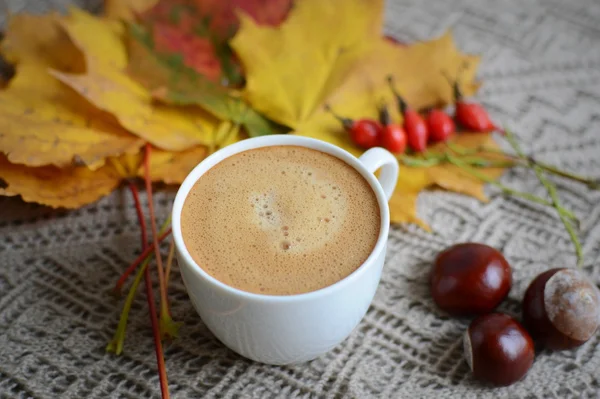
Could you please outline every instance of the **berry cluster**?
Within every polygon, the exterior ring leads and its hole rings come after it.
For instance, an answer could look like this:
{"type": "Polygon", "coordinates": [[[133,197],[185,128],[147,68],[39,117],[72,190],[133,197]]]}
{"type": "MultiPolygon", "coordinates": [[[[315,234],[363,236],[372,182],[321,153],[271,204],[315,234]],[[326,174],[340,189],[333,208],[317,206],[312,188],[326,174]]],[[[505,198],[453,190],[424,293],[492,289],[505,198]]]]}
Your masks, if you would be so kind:
{"type": "Polygon", "coordinates": [[[332,113],[341,123],[350,136],[352,142],[362,148],[368,149],[377,146],[381,146],[396,154],[403,154],[408,148],[414,152],[420,153],[426,150],[428,144],[447,141],[455,132],[457,124],[469,132],[489,132],[497,130],[483,106],[479,104],[465,101],[457,82],[450,81],[452,86],[455,100],[455,109],[453,117],[446,113],[443,109],[433,108],[421,113],[409,106],[394,86],[392,77],[388,76],[387,81],[394,95],[400,113],[403,117],[402,124],[395,123],[391,120],[386,104],[379,105],[379,120],[367,119],[354,120],[334,114],[328,105],[325,109],[332,113]]]}

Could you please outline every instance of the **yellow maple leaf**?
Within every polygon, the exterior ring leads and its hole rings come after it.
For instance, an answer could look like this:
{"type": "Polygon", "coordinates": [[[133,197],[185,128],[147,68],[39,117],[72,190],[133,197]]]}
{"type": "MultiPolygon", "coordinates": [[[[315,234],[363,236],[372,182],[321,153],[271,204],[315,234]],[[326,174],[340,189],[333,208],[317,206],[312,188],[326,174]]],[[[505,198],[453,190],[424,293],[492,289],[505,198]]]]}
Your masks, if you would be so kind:
{"type": "Polygon", "coordinates": [[[53,207],[77,208],[95,201],[111,192],[118,186],[120,179],[111,166],[107,165],[93,171],[86,167],[76,167],[58,168],[53,166],[29,167],[10,163],[4,156],[0,154],[0,195],[8,196],[19,195],[27,202],[34,202],[53,207]]]}
{"type": "Polygon", "coordinates": [[[35,17],[24,15],[18,15],[11,19],[2,49],[16,64],[16,74],[5,90],[0,91],[0,123],[2,127],[0,138],[0,152],[6,154],[10,162],[33,166],[54,165],[60,167],[69,166],[74,162],[84,164],[93,169],[103,165],[105,157],[135,151],[142,145],[142,141],[121,128],[110,115],[100,112],[79,97],[75,92],[48,74],[47,67],[68,69],[57,54],[72,60],[82,61],[81,55],[58,25],[54,15],[35,17]]]}
{"type": "Polygon", "coordinates": [[[290,127],[296,129],[305,121],[311,118],[317,107],[322,104],[328,95],[345,81],[354,65],[371,51],[372,43],[381,40],[379,29],[381,23],[382,1],[360,0],[345,1],[342,5],[336,0],[309,0],[296,3],[287,19],[278,27],[262,26],[257,24],[252,17],[240,13],[240,30],[230,43],[242,62],[247,73],[245,95],[254,108],[272,119],[290,127]]]}
{"type": "MultiPolygon", "coordinates": [[[[242,14],[240,29],[231,44],[247,72],[247,85],[243,94],[254,108],[276,121],[294,128],[294,134],[312,137],[333,143],[359,156],[363,151],[352,143],[338,121],[326,111],[324,105],[328,104],[339,114],[353,118],[377,118],[377,105],[382,101],[391,104],[394,98],[386,82],[386,76],[393,76],[395,84],[407,102],[416,109],[452,103],[452,90],[443,73],[454,76],[462,69],[461,88],[465,95],[473,94],[479,85],[473,80],[480,58],[460,53],[454,44],[450,32],[438,39],[405,47],[394,45],[381,36],[382,0],[349,0],[341,6],[336,0],[307,0],[297,3],[286,21],[278,27],[259,26],[249,17],[242,14]]],[[[413,222],[427,228],[426,224],[416,217],[415,201],[419,192],[427,187],[436,186],[484,199],[482,182],[453,165],[426,168],[402,167],[396,191],[390,203],[392,222],[413,222]]],[[[461,135],[457,138],[473,148],[482,140],[488,147],[496,145],[487,135],[461,135]]],[[[391,113],[395,121],[402,121],[394,106],[391,113]]],[[[498,171],[487,171],[497,177],[498,171]]]]}
{"type": "Polygon", "coordinates": [[[160,148],[171,151],[179,151],[191,148],[201,144],[210,144],[210,135],[216,124],[217,120],[206,112],[197,107],[177,107],[154,103],[151,94],[143,87],[125,74],[123,62],[127,54],[125,46],[114,26],[114,21],[106,20],[88,15],[81,11],[77,11],[59,21],[85,56],[86,64],[86,72],[77,74],[63,72],[56,70],[51,71],[52,75],[75,90],[98,108],[112,114],[124,128],[160,148]],[[95,30],[85,29],[89,20],[94,20],[95,30]]]}

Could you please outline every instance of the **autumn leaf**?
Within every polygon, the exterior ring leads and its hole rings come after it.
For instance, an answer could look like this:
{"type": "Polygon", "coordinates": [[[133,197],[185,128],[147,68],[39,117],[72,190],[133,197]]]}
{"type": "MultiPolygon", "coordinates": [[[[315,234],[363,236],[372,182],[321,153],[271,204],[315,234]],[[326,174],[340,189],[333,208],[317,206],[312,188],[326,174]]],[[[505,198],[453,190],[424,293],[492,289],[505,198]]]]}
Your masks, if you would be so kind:
{"type": "Polygon", "coordinates": [[[0,195],[8,196],[19,195],[27,202],[34,202],[53,207],[77,208],[95,201],[111,192],[119,185],[120,179],[111,166],[107,165],[93,171],[86,167],[74,167],[58,168],[54,166],[30,167],[10,163],[4,156],[0,155],[0,195]]]}
{"type": "Polygon", "coordinates": [[[141,21],[152,37],[152,51],[161,56],[175,56],[180,58],[182,65],[215,82],[221,81],[223,76],[229,84],[238,85],[243,77],[228,45],[228,41],[235,33],[238,27],[237,10],[242,10],[252,17],[260,25],[277,25],[284,20],[291,6],[291,0],[162,0],[141,16],[141,21]]]}
{"type": "Polygon", "coordinates": [[[113,115],[124,128],[160,148],[171,151],[178,151],[188,149],[198,145],[210,143],[210,134],[216,125],[216,119],[204,111],[196,107],[174,107],[162,104],[155,104],[150,93],[143,87],[128,76],[122,68],[127,53],[118,31],[114,26],[113,21],[106,21],[81,12],[76,12],[59,21],[85,56],[87,72],[78,74],[66,73],[56,70],[51,71],[52,75],[72,88],[98,108],[113,115]],[[90,19],[97,21],[94,31],[83,29],[90,19]],[[100,48],[104,49],[101,53],[96,50],[100,48]]]}
{"type": "Polygon", "coordinates": [[[111,115],[104,115],[82,102],[77,94],[57,81],[44,70],[32,65],[22,65],[6,90],[0,92],[0,123],[2,130],[0,137],[0,152],[4,153],[12,163],[17,163],[33,166],[53,165],[61,167],[77,164],[85,165],[93,169],[102,165],[106,157],[137,151],[144,142],[119,127],[114,121],[110,123],[111,115]]]}
{"type": "Polygon", "coordinates": [[[131,30],[132,38],[129,43],[129,51],[131,59],[129,67],[129,72],[146,87],[152,91],[153,96],[164,102],[179,105],[198,105],[219,119],[228,120],[245,127],[250,137],[271,134],[278,131],[279,127],[267,120],[251,108],[241,99],[232,94],[226,89],[210,81],[184,65],[176,58],[154,54],[150,51],[149,38],[144,30],[139,27],[132,26],[131,30]]]}
{"type": "Polygon", "coordinates": [[[342,7],[335,1],[306,0],[298,3],[286,21],[276,28],[258,25],[249,15],[240,14],[241,27],[231,44],[247,72],[246,97],[254,108],[276,121],[295,129],[308,120],[329,95],[347,79],[353,67],[370,52],[374,44],[381,40],[379,29],[381,23],[382,3],[368,0],[350,0],[342,7]]]}
{"type": "Polygon", "coordinates": [[[10,162],[34,166],[54,165],[60,167],[69,166],[75,163],[95,169],[104,164],[104,158],[138,150],[143,143],[119,126],[111,115],[100,112],[84,101],[74,92],[48,74],[47,67],[66,68],[54,57],[55,53],[67,54],[67,58],[76,60],[79,53],[57,24],[54,15],[34,17],[19,15],[10,21],[5,40],[2,44],[2,50],[16,62],[17,73],[6,89],[0,92],[0,122],[2,129],[0,136],[0,152],[5,154],[10,162]]]}
{"type": "MultiPolygon", "coordinates": [[[[251,106],[270,118],[294,129],[294,134],[312,137],[333,143],[359,156],[363,151],[352,143],[339,122],[326,111],[324,105],[328,104],[339,114],[356,119],[368,117],[377,119],[377,106],[382,100],[392,105],[393,97],[385,80],[388,75],[393,76],[396,86],[410,105],[418,109],[449,104],[453,101],[451,88],[442,71],[452,76],[462,69],[461,89],[467,95],[473,94],[479,85],[473,81],[479,57],[461,54],[455,46],[449,32],[438,39],[409,46],[399,46],[381,36],[382,1],[356,0],[345,2],[342,8],[335,0],[306,0],[297,3],[286,21],[276,28],[260,26],[246,15],[240,15],[240,29],[231,44],[247,72],[247,84],[243,93],[251,106]]],[[[446,164],[442,166],[424,167],[402,167],[396,191],[390,202],[392,222],[413,222],[427,228],[426,224],[416,216],[415,202],[419,191],[435,186],[484,199],[482,182],[454,166],[446,164]]],[[[458,135],[458,140],[472,147],[484,143],[489,146],[495,145],[488,135],[466,135],[458,135]]],[[[496,178],[501,170],[485,170],[496,178]]],[[[397,122],[402,120],[394,108],[392,115],[397,122]]]]}

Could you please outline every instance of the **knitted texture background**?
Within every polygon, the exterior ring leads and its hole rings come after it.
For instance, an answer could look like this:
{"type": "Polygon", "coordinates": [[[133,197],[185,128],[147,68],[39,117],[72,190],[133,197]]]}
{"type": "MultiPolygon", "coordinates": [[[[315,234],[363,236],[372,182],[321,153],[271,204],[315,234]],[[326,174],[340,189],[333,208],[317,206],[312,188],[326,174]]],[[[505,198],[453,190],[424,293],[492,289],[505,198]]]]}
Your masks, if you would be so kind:
{"type": "MultiPolygon", "coordinates": [[[[514,268],[514,286],[500,310],[518,316],[524,290],[535,275],[548,268],[576,264],[571,242],[554,211],[517,198],[508,198],[489,186],[490,202],[486,204],[457,194],[438,192],[420,195],[418,212],[436,231],[431,235],[413,226],[394,227],[390,237],[387,261],[380,287],[366,317],[349,338],[331,352],[309,363],[283,367],[266,366],[243,359],[222,346],[208,331],[191,306],[178,273],[172,280],[170,291],[174,319],[184,321],[180,338],[164,346],[172,398],[372,398],[600,398],[600,333],[577,350],[554,353],[540,352],[526,379],[508,388],[491,388],[473,380],[462,355],[462,335],[470,320],[450,318],[435,307],[428,292],[428,274],[435,255],[447,245],[464,241],[480,241],[501,249],[514,268]]],[[[141,289],[132,311],[123,356],[106,355],[104,349],[115,329],[122,303],[108,294],[119,274],[138,253],[139,235],[132,198],[125,189],[78,211],[56,211],[5,198],[0,200],[0,398],[156,398],[159,390],[152,339],[144,295],[141,289]]],[[[407,43],[433,38],[452,28],[461,50],[484,55],[479,76],[485,83],[477,98],[490,110],[494,120],[514,128],[528,152],[542,160],[576,172],[600,178],[600,2],[589,0],[567,1],[551,0],[527,1],[393,0],[386,7],[386,32],[407,43]]],[[[563,202],[582,219],[580,233],[586,260],[584,268],[594,282],[600,284],[600,192],[556,178],[563,202]]],[[[530,170],[510,170],[502,179],[502,183],[543,196],[546,192],[530,170]]],[[[44,11],[63,8],[68,0],[8,0],[10,10],[44,11]]],[[[170,209],[174,192],[162,192],[156,195],[158,217],[163,221],[170,209]]],[[[77,1],[92,10],[100,9],[99,1],[77,1]]]]}

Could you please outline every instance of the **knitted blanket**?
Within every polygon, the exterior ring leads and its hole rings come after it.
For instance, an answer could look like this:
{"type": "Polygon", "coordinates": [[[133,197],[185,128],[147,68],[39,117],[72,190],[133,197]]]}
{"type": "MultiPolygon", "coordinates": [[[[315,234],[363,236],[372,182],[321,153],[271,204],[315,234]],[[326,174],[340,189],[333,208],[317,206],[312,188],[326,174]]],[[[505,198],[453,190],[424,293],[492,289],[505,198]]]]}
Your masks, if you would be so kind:
{"type": "MultiPolygon", "coordinates": [[[[394,227],[390,236],[386,264],[378,292],[366,316],[350,337],[328,354],[305,364],[277,367],[255,363],[232,353],[211,335],[193,309],[177,272],[169,286],[173,318],[184,322],[178,339],[165,344],[165,355],[172,398],[592,398],[600,398],[600,333],[577,350],[539,353],[526,379],[506,388],[487,387],[473,379],[462,353],[462,335],[470,320],[450,318],[435,307],[429,294],[428,275],[434,255],[447,246],[461,241],[481,241],[501,249],[513,267],[514,286],[500,310],[519,317],[523,293],[530,281],[546,268],[575,265],[572,243],[553,209],[502,194],[499,190],[488,186],[489,204],[453,193],[431,192],[419,196],[418,213],[436,232],[431,235],[412,225],[394,227]]],[[[109,292],[119,274],[139,252],[139,234],[133,201],[125,189],[82,209],[68,212],[26,204],[17,198],[0,198],[0,398],[155,398],[160,396],[154,350],[143,289],[134,303],[122,356],[107,354],[104,349],[116,326],[123,299],[115,299],[109,292]]],[[[477,98],[489,109],[494,120],[513,128],[529,154],[570,171],[600,178],[600,4],[596,1],[392,0],[386,6],[385,31],[404,42],[427,40],[452,29],[461,50],[483,55],[479,77],[485,83],[477,98]]],[[[586,260],[584,269],[597,285],[600,281],[600,193],[562,179],[555,179],[563,202],[581,218],[580,234],[586,260]]],[[[531,171],[514,169],[501,177],[504,184],[545,197],[545,191],[531,171]]],[[[7,0],[9,9],[43,12],[53,8],[63,8],[68,0],[7,0]]],[[[158,219],[163,221],[171,208],[174,192],[158,192],[155,199],[158,219]]],[[[80,5],[98,11],[100,1],[78,1],[80,5]]]]}

